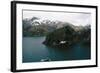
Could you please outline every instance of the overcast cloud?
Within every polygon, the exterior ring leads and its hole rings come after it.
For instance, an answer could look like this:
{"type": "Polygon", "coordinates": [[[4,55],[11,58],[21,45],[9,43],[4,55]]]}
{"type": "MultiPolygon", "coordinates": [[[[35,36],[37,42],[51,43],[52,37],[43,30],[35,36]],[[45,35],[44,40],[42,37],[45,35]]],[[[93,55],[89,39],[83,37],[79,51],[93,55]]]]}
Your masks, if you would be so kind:
{"type": "Polygon", "coordinates": [[[23,11],[23,19],[28,18],[37,17],[41,19],[39,20],[48,20],[55,21],[56,20],[65,22],[69,22],[73,24],[74,25],[80,25],[84,26],[88,24],[91,24],[91,14],[87,13],[89,14],[81,13],[73,13],[65,12],[67,13],[63,12],[50,12],[36,11],[23,11]]]}

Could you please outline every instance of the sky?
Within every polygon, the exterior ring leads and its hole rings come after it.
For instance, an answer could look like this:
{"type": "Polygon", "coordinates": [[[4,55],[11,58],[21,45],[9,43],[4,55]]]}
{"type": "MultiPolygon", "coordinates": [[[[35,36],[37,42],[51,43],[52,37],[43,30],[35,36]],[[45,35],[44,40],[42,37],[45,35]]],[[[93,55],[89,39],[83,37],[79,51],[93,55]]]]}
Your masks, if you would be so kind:
{"type": "Polygon", "coordinates": [[[91,14],[89,13],[82,13],[68,12],[59,12],[45,11],[27,11],[29,10],[25,11],[27,10],[23,11],[23,19],[29,18],[36,17],[40,18],[40,21],[45,20],[57,21],[68,22],[74,25],[79,26],[79,25],[84,26],[88,24],[91,24],[91,14]]]}

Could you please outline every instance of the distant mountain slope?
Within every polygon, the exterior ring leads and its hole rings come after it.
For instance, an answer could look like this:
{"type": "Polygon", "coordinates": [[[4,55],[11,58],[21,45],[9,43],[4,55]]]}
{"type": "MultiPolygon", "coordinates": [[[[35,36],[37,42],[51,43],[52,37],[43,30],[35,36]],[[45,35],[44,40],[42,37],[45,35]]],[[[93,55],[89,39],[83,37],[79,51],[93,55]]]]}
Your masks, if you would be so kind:
{"type": "Polygon", "coordinates": [[[43,20],[40,19],[36,17],[34,17],[30,19],[23,19],[23,36],[40,36],[47,35],[47,33],[51,32],[57,29],[67,26],[67,25],[72,27],[75,28],[75,26],[70,23],[66,22],[57,21],[43,20]]]}
{"type": "Polygon", "coordinates": [[[80,41],[85,42],[85,44],[90,44],[91,36],[91,27],[90,25],[84,26],[76,26],[66,21],[67,22],[56,21],[58,20],[54,21],[46,20],[41,20],[40,18],[34,17],[33,18],[27,19],[23,19],[23,36],[26,37],[41,36],[46,36],[46,38],[44,42],[42,42],[46,45],[53,46],[59,46],[64,45],[62,46],[67,46],[80,41]]]}

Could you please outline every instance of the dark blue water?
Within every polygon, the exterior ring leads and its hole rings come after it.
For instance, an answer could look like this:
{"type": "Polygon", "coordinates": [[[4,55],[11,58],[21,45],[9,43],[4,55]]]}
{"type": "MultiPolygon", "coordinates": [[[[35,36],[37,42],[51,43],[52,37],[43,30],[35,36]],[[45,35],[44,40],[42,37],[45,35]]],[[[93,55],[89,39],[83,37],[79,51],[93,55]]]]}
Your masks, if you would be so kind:
{"type": "Polygon", "coordinates": [[[45,37],[24,37],[23,40],[23,54],[22,52],[23,57],[23,61],[24,63],[27,62],[41,62],[41,59],[47,59],[48,58],[52,61],[57,61],[72,60],[83,60],[90,59],[91,55],[90,57],[90,48],[87,46],[82,45],[82,43],[77,43],[72,46],[68,47],[65,48],[67,49],[61,49],[48,47],[41,43],[45,40],[45,37]]]}

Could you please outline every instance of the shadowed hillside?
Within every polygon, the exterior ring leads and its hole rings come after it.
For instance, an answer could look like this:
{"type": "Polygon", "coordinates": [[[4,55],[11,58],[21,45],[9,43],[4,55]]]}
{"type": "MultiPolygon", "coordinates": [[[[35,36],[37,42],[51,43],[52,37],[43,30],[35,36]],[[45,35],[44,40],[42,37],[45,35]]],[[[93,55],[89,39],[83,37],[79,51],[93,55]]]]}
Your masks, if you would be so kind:
{"type": "Polygon", "coordinates": [[[82,28],[78,26],[79,29],[75,29],[78,27],[74,28],[69,25],[68,25],[62,28],[60,28],[50,33],[48,33],[48,36],[47,34],[46,39],[43,43],[48,46],[62,48],[66,47],[65,48],[76,43],[83,42],[84,45],[89,46],[90,46],[91,35],[90,30],[91,32],[90,25],[86,26],[85,26],[82,28]]]}
{"type": "Polygon", "coordinates": [[[66,22],[57,21],[43,20],[38,19],[40,18],[34,17],[30,19],[23,19],[23,36],[26,37],[42,36],[46,36],[46,38],[44,42],[42,43],[48,46],[54,47],[63,48],[67,46],[69,46],[75,43],[79,42],[83,42],[84,44],[85,45],[90,46],[91,34],[91,29],[90,25],[84,26],[76,26],[70,23],[66,22]]]}

